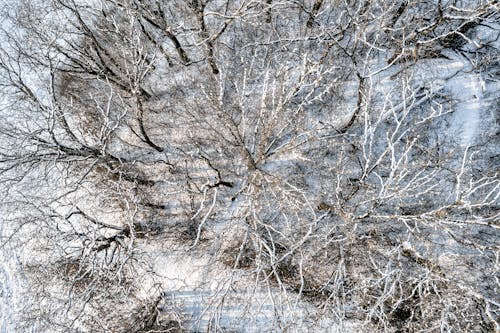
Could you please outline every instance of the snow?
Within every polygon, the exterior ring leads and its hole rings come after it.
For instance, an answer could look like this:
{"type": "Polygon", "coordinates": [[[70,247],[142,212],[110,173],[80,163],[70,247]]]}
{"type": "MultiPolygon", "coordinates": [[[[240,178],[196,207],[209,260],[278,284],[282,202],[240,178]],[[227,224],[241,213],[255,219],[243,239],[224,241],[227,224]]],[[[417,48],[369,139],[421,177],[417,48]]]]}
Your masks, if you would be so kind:
{"type": "Polygon", "coordinates": [[[469,75],[461,75],[449,80],[447,86],[450,90],[454,100],[456,101],[454,117],[454,125],[450,128],[450,132],[458,134],[460,137],[460,142],[463,147],[474,144],[474,139],[479,132],[479,128],[482,110],[484,109],[483,92],[484,81],[476,74],[471,74],[469,75]]]}
{"type": "MultiPolygon", "coordinates": [[[[481,135],[483,123],[488,125],[489,120],[494,118],[491,105],[499,95],[499,84],[488,80],[480,73],[472,69],[472,65],[466,57],[455,53],[446,53],[450,60],[440,59],[423,60],[414,65],[414,83],[419,83],[427,87],[441,87],[450,98],[452,113],[446,133],[450,139],[454,139],[462,147],[473,145],[477,137],[481,135]]],[[[221,286],[216,284],[214,273],[223,274],[224,270],[217,270],[213,267],[211,272],[207,272],[210,256],[185,256],[189,251],[172,251],[172,249],[155,249],[144,246],[141,250],[151,254],[151,261],[153,269],[162,280],[166,292],[173,304],[179,304],[183,312],[191,318],[188,322],[192,329],[205,330],[214,319],[209,317],[212,311],[206,311],[209,307],[213,308],[214,295],[221,286]]],[[[216,319],[219,325],[247,332],[262,331],[274,325],[276,307],[271,304],[276,301],[270,298],[270,294],[261,291],[245,293],[238,291],[224,293],[225,301],[221,300],[220,317],[216,319]],[[242,308],[240,304],[250,304],[248,308],[242,308]],[[249,311],[252,315],[246,316],[249,311]]],[[[22,305],[23,280],[21,262],[15,251],[7,244],[0,249],[0,333],[15,332],[16,312],[22,305]]],[[[398,83],[390,78],[398,70],[396,66],[373,76],[374,84],[379,92],[389,93],[398,83]]],[[[289,309],[283,309],[283,313],[288,313],[284,318],[306,321],[308,309],[305,305],[298,305],[289,309]]],[[[345,85],[344,91],[345,103],[353,108],[357,94],[357,81],[351,81],[345,85]]],[[[270,168],[284,165],[285,157],[267,164],[270,168]]],[[[239,203],[237,199],[232,205],[232,213],[239,209],[239,203]]],[[[324,119],[325,122],[335,124],[339,121],[331,115],[332,119],[324,119]]],[[[362,331],[361,327],[356,327],[356,323],[349,323],[354,331],[362,331]]],[[[144,286],[144,297],[148,296],[151,286],[144,286]]],[[[0,218],[0,234],[6,231],[0,218]]],[[[486,35],[481,39],[490,40],[492,36],[486,35]]],[[[327,331],[336,331],[331,326],[327,331]]],[[[326,332],[327,323],[323,323],[326,332]]],[[[273,299],[280,293],[273,294],[273,299]]],[[[289,323],[293,326],[300,323],[289,323]]]]}
{"type": "MultiPolygon", "coordinates": [[[[482,125],[494,120],[494,116],[491,105],[500,94],[498,94],[500,83],[486,79],[480,71],[475,70],[470,60],[463,55],[445,49],[442,54],[450,59],[441,58],[437,59],[426,59],[420,60],[412,66],[412,82],[414,86],[419,86],[428,88],[435,92],[443,90],[451,103],[452,116],[449,120],[449,125],[445,130],[450,141],[455,141],[459,146],[466,147],[474,144],[476,137],[480,136],[483,129],[482,125]]],[[[379,69],[372,70],[376,75],[372,77],[375,89],[382,95],[388,93],[395,88],[396,82],[390,79],[396,69],[390,68],[377,74],[379,69]]]]}
{"type": "MultiPolygon", "coordinates": [[[[22,299],[21,295],[22,289],[22,280],[20,276],[22,269],[21,264],[18,257],[8,243],[0,248],[0,333],[9,333],[14,331],[17,315],[16,311],[22,304],[22,299]]],[[[3,226],[2,220],[0,220],[0,235],[4,236],[2,232],[3,226]]],[[[4,238],[1,236],[2,244],[4,238]]]]}

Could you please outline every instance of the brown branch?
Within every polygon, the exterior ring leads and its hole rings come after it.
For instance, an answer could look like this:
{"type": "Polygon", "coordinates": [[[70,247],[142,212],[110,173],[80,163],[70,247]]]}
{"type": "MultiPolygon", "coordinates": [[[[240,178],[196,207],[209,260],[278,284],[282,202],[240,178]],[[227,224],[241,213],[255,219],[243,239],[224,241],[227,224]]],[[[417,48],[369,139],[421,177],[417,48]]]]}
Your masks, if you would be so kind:
{"type": "Polygon", "coordinates": [[[365,78],[364,78],[358,73],[357,75],[359,80],[358,91],[357,105],[356,108],[347,124],[342,127],[338,132],[342,134],[346,133],[347,130],[353,125],[357,118],[365,100],[365,95],[364,91],[365,87],[365,78]]]}
{"type": "Polygon", "coordinates": [[[316,17],[323,2],[323,0],[316,0],[311,11],[309,15],[309,18],[306,24],[307,27],[310,28],[313,26],[315,18],[316,17]]]}
{"type": "Polygon", "coordinates": [[[145,128],[143,119],[144,109],[142,104],[141,97],[137,98],[137,103],[139,111],[139,115],[138,120],[140,129],[142,136],[141,140],[157,151],[159,152],[163,152],[164,150],[163,148],[157,145],[152,141],[147,133],[145,128]]]}
{"type": "Polygon", "coordinates": [[[201,33],[202,38],[205,39],[205,43],[207,47],[208,56],[207,54],[207,60],[212,70],[212,73],[216,75],[219,74],[219,69],[215,61],[214,56],[214,46],[207,29],[206,24],[204,18],[204,14],[205,4],[203,4],[196,8],[198,16],[198,20],[200,25],[201,33]]]}
{"type": "Polygon", "coordinates": [[[143,15],[142,17],[151,25],[156,28],[162,31],[167,38],[173,43],[176,50],[183,64],[186,65],[190,63],[190,60],[186,52],[182,46],[176,35],[175,35],[171,32],[169,27],[165,26],[163,26],[160,24],[156,22],[151,18],[147,16],[143,15]]]}

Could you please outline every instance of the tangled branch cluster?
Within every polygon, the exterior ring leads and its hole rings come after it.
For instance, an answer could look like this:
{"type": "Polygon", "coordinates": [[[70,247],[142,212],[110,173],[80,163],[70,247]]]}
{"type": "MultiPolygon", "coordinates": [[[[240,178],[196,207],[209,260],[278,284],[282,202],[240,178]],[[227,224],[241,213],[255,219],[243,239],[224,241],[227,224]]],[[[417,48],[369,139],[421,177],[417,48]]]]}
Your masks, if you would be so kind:
{"type": "Polygon", "coordinates": [[[498,289],[499,240],[498,115],[494,114],[498,93],[484,99],[482,106],[490,112],[491,126],[472,138],[451,130],[460,105],[449,84],[465,73],[482,77],[484,95],[498,86],[498,1],[416,1],[394,0],[372,1],[204,0],[183,1],[93,0],[20,1],[5,9],[0,52],[0,81],[2,89],[0,136],[0,176],[5,240],[25,254],[23,267],[29,289],[18,329],[30,327],[49,332],[268,332],[493,332],[500,329],[498,289]],[[458,59],[468,66],[455,69],[458,59]]]}

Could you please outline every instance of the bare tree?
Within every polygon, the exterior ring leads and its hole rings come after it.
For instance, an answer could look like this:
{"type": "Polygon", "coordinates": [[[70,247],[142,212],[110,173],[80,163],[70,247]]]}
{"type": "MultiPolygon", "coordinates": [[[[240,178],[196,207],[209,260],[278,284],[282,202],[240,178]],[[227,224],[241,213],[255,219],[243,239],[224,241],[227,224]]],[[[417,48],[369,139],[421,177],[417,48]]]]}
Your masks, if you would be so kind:
{"type": "Polygon", "coordinates": [[[19,330],[34,326],[39,331],[111,332],[256,331],[348,331],[415,332],[495,331],[499,329],[498,270],[498,124],[477,134],[460,134],[455,115],[476,105],[457,96],[457,83],[480,77],[477,103],[490,112],[488,121],[499,122],[495,112],[499,35],[497,1],[318,1],[256,0],[222,1],[55,0],[18,2],[13,8],[4,8],[0,68],[3,122],[0,126],[0,172],[5,241],[37,256],[22,255],[30,288],[19,330]],[[202,309],[194,311],[193,298],[202,309]]]}

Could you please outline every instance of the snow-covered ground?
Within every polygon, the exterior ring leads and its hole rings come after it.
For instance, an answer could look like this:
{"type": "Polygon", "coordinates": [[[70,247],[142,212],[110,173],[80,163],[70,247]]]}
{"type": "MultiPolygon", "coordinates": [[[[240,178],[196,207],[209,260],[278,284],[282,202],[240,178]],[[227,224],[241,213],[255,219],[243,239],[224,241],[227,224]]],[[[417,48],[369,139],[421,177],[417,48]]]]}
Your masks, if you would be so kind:
{"type": "MultiPolygon", "coordinates": [[[[206,266],[204,262],[197,263],[195,258],[176,257],[172,254],[157,252],[153,262],[157,272],[173,283],[167,296],[189,319],[184,322],[193,331],[199,330],[204,331],[211,325],[237,330],[243,332],[257,332],[264,331],[266,327],[276,326],[276,308],[268,294],[253,293],[248,295],[237,294],[228,291],[223,302],[215,305],[219,307],[219,317],[211,317],[214,312],[205,310],[214,306],[206,301],[214,302],[214,294],[209,290],[192,289],[211,281],[204,281],[210,276],[199,270],[206,266]],[[248,304],[248,308],[242,308],[239,304],[248,304]],[[241,297],[245,297],[245,301],[240,301],[241,297]],[[249,311],[252,315],[248,316],[249,311]]],[[[457,56],[449,61],[435,60],[428,62],[419,69],[425,81],[440,84],[449,94],[452,99],[453,113],[447,131],[449,137],[457,137],[460,145],[464,147],[473,144],[476,137],[481,134],[483,124],[488,123],[488,119],[492,119],[491,105],[498,96],[498,83],[489,83],[478,73],[471,71],[467,59],[457,56]]],[[[1,250],[0,263],[0,333],[15,332],[16,312],[22,302],[21,294],[22,282],[20,275],[21,261],[7,243],[1,250]]],[[[281,325],[292,325],[285,320],[301,318],[305,325],[307,320],[307,307],[300,306],[294,309],[295,314],[289,309],[281,309],[291,317],[283,317],[281,325]],[[302,317],[296,313],[302,313],[302,317]]],[[[357,332],[361,328],[353,322],[337,330],[357,332]]],[[[325,331],[336,331],[331,327],[319,325],[310,331],[318,331],[319,327],[325,331]]],[[[390,88],[390,84],[381,87],[385,89],[390,88]]],[[[380,77],[383,82],[388,77],[380,77]]],[[[289,326],[290,331],[294,331],[293,326],[289,326]]],[[[0,232],[2,227],[0,220],[0,232]]]]}
{"type": "MultiPolygon", "coordinates": [[[[23,288],[21,275],[22,269],[20,261],[14,250],[10,248],[9,243],[6,243],[0,250],[0,333],[7,333],[16,332],[15,327],[16,322],[17,322],[18,310],[22,303],[22,297],[21,292],[23,288]]],[[[2,221],[0,218],[0,235],[2,235],[2,221]]]]}
{"type": "MultiPolygon", "coordinates": [[[[243,294],[226,290],[226,294],[214,298],[213,291],[222,289],[210,285],[214,276],[205,271],[209,257],[184,257],[168,250],[162,251],[152,250],[152,264],[156,273],[166,281],[170,281],[172,285],[165,285],[167,298],[189,318],[186,322],[191,330],[205,330],[211,324],[244,332],[254,332],[265,331],[266,327],[276,326],[276,311],[281,307],[271,303],[277,301],[270,294],[260,291],[243,294]],[[213,311],[207,312],[206,308],[219,307],[219,317],[211,317],[213,311]],[[222,300],[217,304],[208,304],[215,299],[222,300]],[[250,304],[243,309],[239,304],[250,304]],[[253,316],[246,316],[250,311],[253,316]],[[243,296],[245,301],[239,302],[243,296]]],[[[460,54],[450,53],[447,59],[432,59],[419,62],[415,65],[415,77],[428,87],[432,85],[450,97],[452,111],[445,134],[462,148],[473,145],[476,139],[494,118],[495,102],[500,95],[500,84],[485,77],[479,72],[473,70],[470,61],[460,54]]],[[[22,304],[23,281],[22,276],[22,259],[7,242],[0,250],[0,333],[15,332],[16,317],[22,304]]],[[[309,309],[304,304],[299,304],[294,307],[280,310],[285,314],[282,325],[286,325],[286,320],[301,318],[305,323],[309,309]],[[296,314],[300,312],[303,316],[296,314]]],[[[380,91],[393,89],[395,84],[389,77],[395,73],[390,70],[377,75],[376,81],[384,83],[376,88],[380,91]]],[[[354,322],[341,329],[345,332],[350,331],[356,332],[361,330],[354,322]]],[[[351,84],[350,89],[346,89],[352,99],[356,98],[355,84],[351,84]]],[[[316,328],[316,333],[319,327],[325,331],[334,331],[336,329],[320,323],[316,328]]],[[[0,235],[5,236],[5,227],[0,212],[0,235]]],[[[356,104],[351,100],[350,105],[356,104]]]]}
{"type": "Polygon", "coordinates": [[[495,103],[495,100],[498,95],[498,83],[494,82],[488,83],[484,77],[479,73],[471,71],[469,60],[462,58],[456,59],[462,68],[457,74],[447,80],[445,86],[450,93],[453,103],[453,108],[454,112],[448,132],[450,136],[458,136],[460,145],[464,146],[474,145],[474,138],[481,134],[482,126],[489,126],[494,119],[493,109],[491,103],[495,103]]]}

